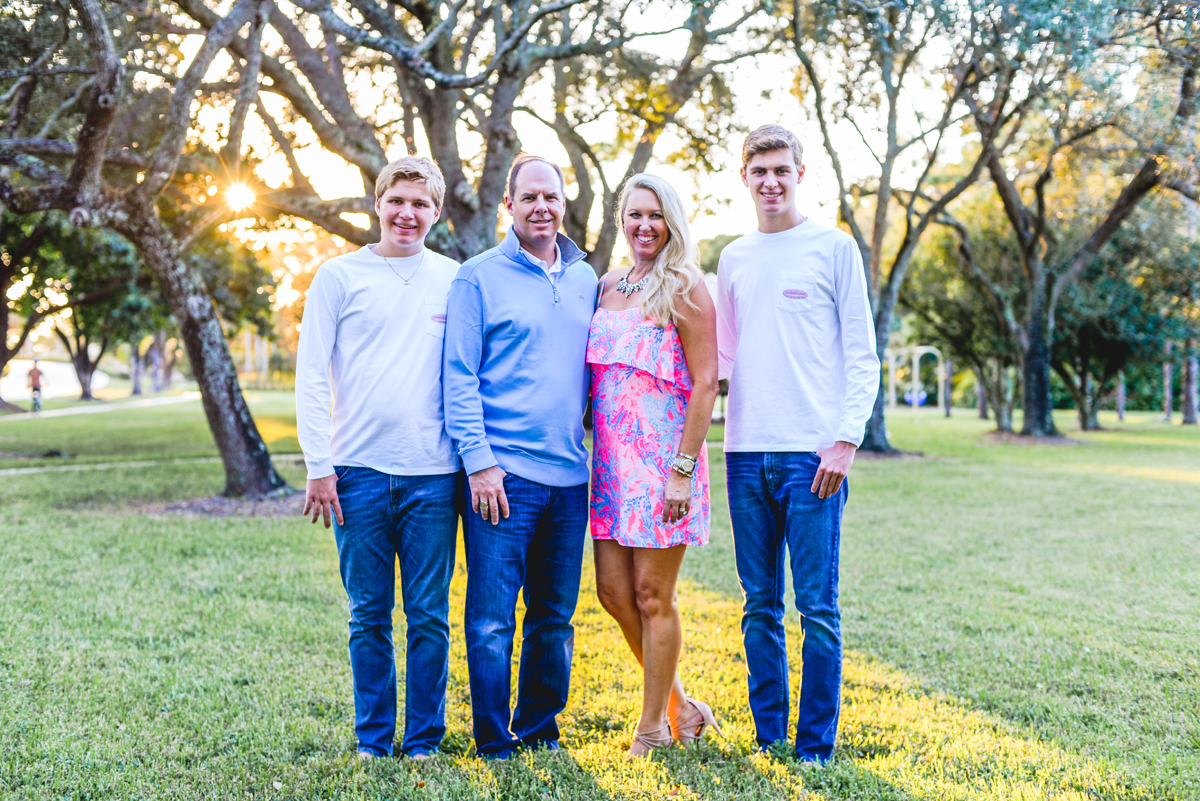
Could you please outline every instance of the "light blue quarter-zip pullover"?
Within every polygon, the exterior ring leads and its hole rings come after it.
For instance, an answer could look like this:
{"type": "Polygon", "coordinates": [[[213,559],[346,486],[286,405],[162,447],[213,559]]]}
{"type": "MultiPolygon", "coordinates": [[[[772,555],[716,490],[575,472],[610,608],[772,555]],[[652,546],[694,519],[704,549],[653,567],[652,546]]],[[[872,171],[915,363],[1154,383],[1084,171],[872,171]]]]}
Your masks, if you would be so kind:
{"type": "Polygon", "coordinates": [[[447,433],[454,440],[468,475],[498,464],[507,472],[544,485],[563,487],[586,483],[589,477],[582,419],[587,399],[589,375],[585,357],[590,322],[595,309],[597,278],[581,251],[566,235],[556,235],[563,270],[553,280],[523,252],[511,226],[501,244],[463,263],[450,289],[443,360],[443,386],[447,433]]]}

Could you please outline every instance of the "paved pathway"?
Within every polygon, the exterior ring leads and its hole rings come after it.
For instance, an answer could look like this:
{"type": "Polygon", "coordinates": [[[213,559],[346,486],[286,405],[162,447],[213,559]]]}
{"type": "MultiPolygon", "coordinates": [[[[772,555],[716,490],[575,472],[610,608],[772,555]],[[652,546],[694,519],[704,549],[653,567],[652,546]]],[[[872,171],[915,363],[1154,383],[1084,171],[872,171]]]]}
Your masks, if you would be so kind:
{"type": "MultiPolygon", "coordinates": [[[[154,467],[169,464],[220,463],[220,457],[194,457],[165,460],[141,460],[117,462],[106,462],[60,465],[54,465],[0,469],[0,476],[63,472],[154,467]]],[[[303,459],[303,454],[272,454],[272,460],[278,462],[297,462],[303,459]]]]}
{"type": "Polygon", "coordinates": [[[8,422],[108,412],[124,409],[149,407],[176,404],[200,400],[200,392],[186,392],[182,395],[112,403],[99,403],[92,405],[74,407],[44,411],[35,414],[29,413],[0,415],[0,424],[8,422]]]}

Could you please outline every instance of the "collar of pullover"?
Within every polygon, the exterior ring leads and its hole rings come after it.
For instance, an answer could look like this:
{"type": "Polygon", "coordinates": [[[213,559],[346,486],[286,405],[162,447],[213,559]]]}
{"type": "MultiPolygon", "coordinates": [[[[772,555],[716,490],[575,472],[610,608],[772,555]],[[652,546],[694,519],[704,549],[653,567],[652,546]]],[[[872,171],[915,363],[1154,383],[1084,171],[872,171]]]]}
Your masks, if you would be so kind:
{"type": "MultiPolygon", "coordinates": [[[[586,257],[583,251],[579,249],[571,239],[560,232],[555,235],[563,270],[586,257]]],[[[528,258],[521,255],[522,247],[514,229],[510,226],[503,241],[499,245],[500,251],[511,260],[523,262],[535,266],[528,258]]]]}

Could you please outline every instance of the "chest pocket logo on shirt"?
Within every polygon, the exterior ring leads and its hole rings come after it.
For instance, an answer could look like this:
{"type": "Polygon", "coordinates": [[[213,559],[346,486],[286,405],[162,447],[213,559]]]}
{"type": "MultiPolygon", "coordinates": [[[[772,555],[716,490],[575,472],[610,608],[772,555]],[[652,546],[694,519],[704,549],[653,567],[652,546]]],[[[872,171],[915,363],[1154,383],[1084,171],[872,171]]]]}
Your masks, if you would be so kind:
{"type": "Polygon", "coordinates": [[[791,272],[785,272],[780,274],[776,300],[778,309],[794,313],[806,313],[812,308],[813,298],[815,291],[815,280],[811,274],[791,272]]]}
{"type": "Polygon", "coordinates": [[[426,296],[424,303],[425,327],[426,333],[440,339],[444,338],[446,323],[447,297],[433,296],[426,296]]]}

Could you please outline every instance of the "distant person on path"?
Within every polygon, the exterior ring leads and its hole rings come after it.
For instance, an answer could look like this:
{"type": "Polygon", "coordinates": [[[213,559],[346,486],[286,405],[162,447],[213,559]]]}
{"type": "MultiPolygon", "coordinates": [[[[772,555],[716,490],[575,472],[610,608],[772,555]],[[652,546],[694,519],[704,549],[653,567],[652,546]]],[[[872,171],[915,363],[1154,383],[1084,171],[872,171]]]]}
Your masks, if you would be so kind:
{"type": "Polygon", "coordinates": [[[377,178],[375,208],[382,226],[381,242],[328,260],[318,271],[307,294],[300,334],[296,380],[298,436],[309,469],[304,514],[323,518],[327,529],[333,516],[342,581],[349,598],[349,648],[354,684],[355,726],[360,757],[391,756],[397,720],[397,679],[392,634],[396,562],[399,558],[402,599],[407,621],[403,755],[422,758],[436,752],[445,732],[445,699],[450,635],[448,594],[455,556],[457,529],[456,497],[459,462],[444,426],[440,373],[447,298],[458,263],[426,249],[424,242],[442,207],[446,185],[437,164],[424,157],[404,157],[388,165],[377,178]]]}
{"type": "Polygon", "coordinates": [[[705,437],[718,391],[715,306],[704,283],[682,203],[674,189],[662,178],[642,173],[629,178],[622,191],[616,214],[636,264],[618,280],[602,279],[599,307],[592,320],[587,349],[594,414],[593,480],[591,494],[591,529],[599,600],[616,621],[644,672],[643,706],[629,754],[642,757],[675,741],[685,744],[698,740],[715,721],[708,705],[688,697],[676,670],[683,638],[676,600],[676,581],[687,547],[708,544],[710,525],[710,498],[705,437]]]}
{"type": "Polygon", "coordinates": [[[35,359],[27,375],[27,385],[31,391],[31,407],[33,412],[40,412],[42,407],[42,394],[43,384],[45,383],[44,374],[38,367],[38,360],[35,359]]]}
{"type": "Polygon", "coordinates": [[[825,764],[832,756],[838,725],[842,656],[838,587],[840,528],[848,490],[846,479],[877,395],[880,365],[861,256],[851,236],[805,218],[796,207],[796,194],[805,171],[801,144],[787,128],[769,124],[750,133],[743,146],[741,176],[755,204],[759,228],[727,246],[719,259],[717,308],[721,379],[729,379],[729,404],[725,434],[728,494],[738,574],[745,597],[742,625],[749,676],[749,700],[761,749],[787,739],[790,708],[784,618],[784,548],[790,559],[796,603],[804,632],[802,682],[795,742],[797,759],[825,764]]]}
{"type": "Polygon", "coordinates": [[[576,607],[588,514],[588,469],[582,421],[589,387],[585,355],[596,295],[596,277],[577,245],[558,232],[565,209],[564,180],[560,167],[536,156],[518,155],[510,170],[504,205],[514,221],[501,244],[465,262],[451,288],[444,360],[444,385],[447,428],[463,461],[470,501],[464,524],[468,571],[465,633],[477,755],[504,760],[521,747],[558,748],[557,715],[567,703],[573,646],[572,617],[576,607]],[[510,712],[510,679],[517,597],[522,592],[527,607],[522,628],[522,651],[515,711],[510,712]]]}

